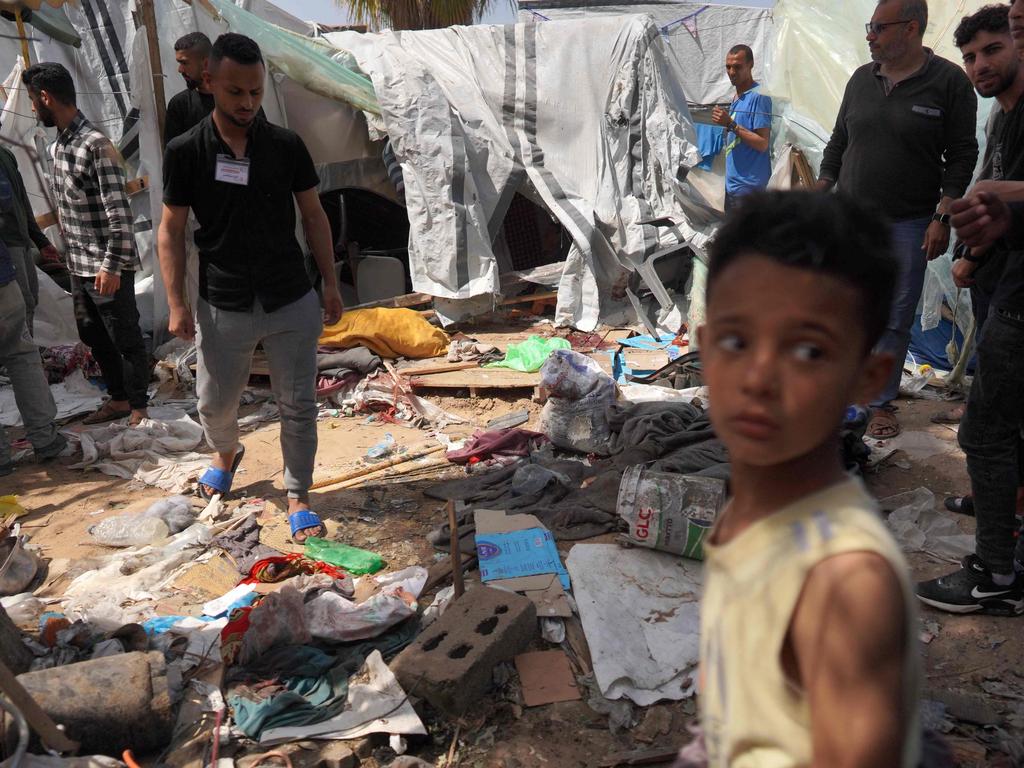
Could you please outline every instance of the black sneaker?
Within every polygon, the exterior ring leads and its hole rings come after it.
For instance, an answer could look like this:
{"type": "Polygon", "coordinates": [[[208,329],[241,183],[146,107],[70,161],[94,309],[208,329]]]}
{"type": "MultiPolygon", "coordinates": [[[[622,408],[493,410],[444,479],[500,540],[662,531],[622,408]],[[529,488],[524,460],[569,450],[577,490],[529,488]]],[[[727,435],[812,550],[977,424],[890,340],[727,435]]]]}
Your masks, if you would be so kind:
{"type": "Polygon", "coordinates": [[[960,570],[917,585],[916,592],[919,599],[926,604],[948,612],[964,614],[980,612],[993,615],[1015,616],[1024,613],[1024,577],[1016,573],[1013,584],[1005,586],[996,585],[992,580],[990,571],[978,557],[972,554],[964,558],[960,570]]]}

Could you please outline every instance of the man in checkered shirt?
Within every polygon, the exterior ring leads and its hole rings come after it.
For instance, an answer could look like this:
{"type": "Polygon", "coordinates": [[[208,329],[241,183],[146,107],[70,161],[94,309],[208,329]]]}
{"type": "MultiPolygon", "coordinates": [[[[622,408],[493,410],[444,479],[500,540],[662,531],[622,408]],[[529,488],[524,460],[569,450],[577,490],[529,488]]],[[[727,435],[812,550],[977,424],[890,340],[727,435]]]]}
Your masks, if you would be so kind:
{"type": "Polygon", "coordinates": [[[147,417],[147,390],[151,371],[140,327],[134,288],[135,271],[141,266],[133,245],[132,218],[125,189],[125,174],[111,141],[91,125],[77,108],[74,82],[66,68],[57,63],[40,63],[26,69],[22,76],[36,114],[45,127],[56,127],[59,133],[53,150],[54,170],[50,179],[66,246],[65,257],[70,271],[77,326],[81,340],[89,346],[106,382],[109,398],[101,408],[83,421],[88,425],[129,417],[132,427],[147,417]]]}

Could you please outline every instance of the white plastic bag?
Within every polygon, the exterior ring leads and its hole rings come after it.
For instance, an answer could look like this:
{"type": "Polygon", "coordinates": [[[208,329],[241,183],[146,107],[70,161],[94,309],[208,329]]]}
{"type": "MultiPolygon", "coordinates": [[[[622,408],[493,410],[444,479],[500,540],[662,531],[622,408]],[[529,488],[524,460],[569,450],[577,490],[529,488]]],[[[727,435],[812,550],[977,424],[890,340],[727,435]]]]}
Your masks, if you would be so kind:
{"type": "Polygon", "coordinates": [[[540,370],[540,384],[552,396],[562,398],[578,400],[593,392],[598,387],[607,386],[612,382],[611,378],[603,371],[595,360],[572,350],[561,349],[553,351],[540,370]]]}
{"type": "Polygon", "coordinates": [[[417,612],[417,599],[427,580],[427,570],[417,565],[394,573],[363,577],[357,581],[357,588],[362,579],[371,579],[381,587],[380,591],[361,603],[355,603],[334,592],[323,592],[305,604],[305,620],[311,634],[314,638],[339,642],[345,642],[375,637],[417,612]]]}

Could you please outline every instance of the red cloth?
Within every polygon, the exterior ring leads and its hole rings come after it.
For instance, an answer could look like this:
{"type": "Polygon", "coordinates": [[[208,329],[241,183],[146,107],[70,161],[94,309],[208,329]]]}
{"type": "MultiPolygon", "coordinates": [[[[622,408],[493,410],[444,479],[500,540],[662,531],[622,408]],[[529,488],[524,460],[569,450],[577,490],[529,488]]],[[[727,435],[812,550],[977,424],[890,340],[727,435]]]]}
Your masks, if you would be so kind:
{"type": "Polygon", "coordinates": [[[305,574],[325,573],[336,579],[344,579],[347,575],[340,569],[324,562],[308,559],[303,554],[293,553],[287,555],[268,557],[255,562],[249,572],[249,576],[239,582],[240,584],[265,583],[279,582],[296,575],[305,574]]]}
{"type": "Polygon", "coordinates": [[[533,449],[548,439],[544,434],[516,428],[507,430],[489,431],[477,430],[464,448],[446,454],[447,459],[458,464],[465,464],[474,458],[482,460],[497,456],[527,457],[533,449]]]}

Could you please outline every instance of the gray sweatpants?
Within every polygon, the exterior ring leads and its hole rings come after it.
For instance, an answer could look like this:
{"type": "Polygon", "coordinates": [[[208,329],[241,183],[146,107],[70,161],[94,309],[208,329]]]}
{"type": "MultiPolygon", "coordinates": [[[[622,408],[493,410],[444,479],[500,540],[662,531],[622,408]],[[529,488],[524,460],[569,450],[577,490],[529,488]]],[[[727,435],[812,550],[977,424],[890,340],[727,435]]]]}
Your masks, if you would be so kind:
{"type": "Polygon", "coordinates": [[[38,277],[34,258],[35,252],[34,248],[14,247],[7,247],[10,253],[15,266],[17,282],[20,288],[25,306],[26,322],[30,335],[34,335],[34,315],[39,299],[38,277]]]}
{"type": "MultiPolygon", "coordinates": [[[[25,306],[19,285],[14,281],[0,286],[0,365],[5,366],[13,386],[16,403],[26,429],[27,437],[38,455],[44,455],[59,437],[54,421],[57,411],[43,369],[39,351],[28,332],[25,317],[25,306]]],[[[2,425],[0,425],[0,465],[10,462],[10,447],[2,425]]]]}
{"type": "Polygon", "coordinates": [[[221,310],[200,299],[197,308],[197,374],[198,410],[207,441],[217,452],[226,453],[236,449],[239,436],[237,416],[240,398],[248,380],[254,349],[261,342],[267,356],[272,390],[280,410],[280,440],[284,463],[284,484],[289,497],[298,497],[308,491],[311,484],[317,444],[316,352],[322,328],[322,314],[317,294],[312,290],[302,298],[271,313],[265,312],[257,301],[248,313],[221,310]]]}

